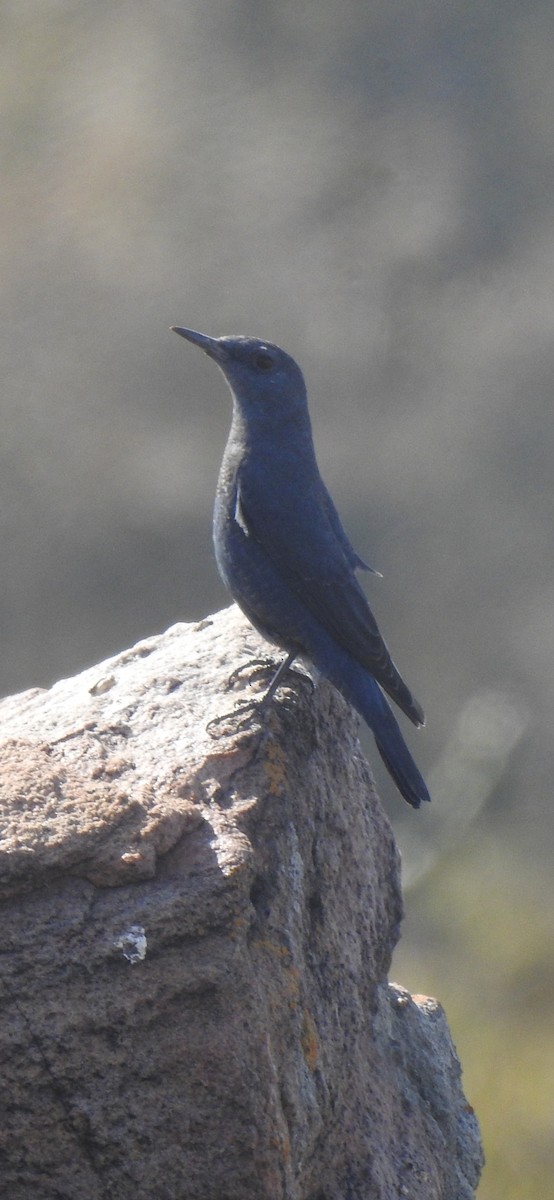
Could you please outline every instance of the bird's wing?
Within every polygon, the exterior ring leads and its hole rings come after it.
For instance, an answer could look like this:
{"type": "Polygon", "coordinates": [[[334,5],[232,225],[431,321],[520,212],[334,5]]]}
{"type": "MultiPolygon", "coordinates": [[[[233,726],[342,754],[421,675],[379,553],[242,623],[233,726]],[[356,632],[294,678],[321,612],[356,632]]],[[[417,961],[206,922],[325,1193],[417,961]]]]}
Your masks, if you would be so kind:
{"type": "Polygon", "coordinates": [[[320,490],[321,500],[332,529],[340,543],[349,565],[354,569],[361,569],[379,577],[382,577],[380,572],[364,561],[353,548],[345,532],[333,501],[324,483],[320,480],[320,490]]]}
{"type": "Polygon", "coordinates": [[[246,536],[253,538],[276,566],[281,576],[298,598],[333,638],[370,672],[381,686],[416,725],[424,724],[424,714],[401,677],[390,655],[365,596],[354,573],[358,560],[344,533],[334,506],[331,515],[320,494],[303,495],[301,502],[287,514],[283,501],[275,503],[268,489],[250,488],[248,479],[239,472],[235,518],[246,536]],[[335,522],[339,522],[342,538],[338,533],[335,522]]]}

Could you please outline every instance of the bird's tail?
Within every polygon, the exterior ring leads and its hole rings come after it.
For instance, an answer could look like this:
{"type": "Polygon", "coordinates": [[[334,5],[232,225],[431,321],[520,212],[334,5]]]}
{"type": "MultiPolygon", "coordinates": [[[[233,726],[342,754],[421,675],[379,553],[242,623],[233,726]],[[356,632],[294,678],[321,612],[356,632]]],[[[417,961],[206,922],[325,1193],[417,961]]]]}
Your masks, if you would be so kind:
{"type": "Polygon", "coordinates": [[[381,757],[388,771],[404,799],[414,808],[419,808],[422,801],[430,801],[431,797],[424,781],[399,731],[399,735],[391,749],[390,740],[375,736],[376,744],[381,757]]]}
{"type": "MultiPolygon", "coordinates": [[[[409,751],[397,721],[385,697],[374,680],[364,676],[363,703],[359,703],[352,697],[356,706],[373,732],[379,753],[388,771],[404,799],[415,808],[419,808],[423,801],[430,801],[429,791],[409,751]]],[[[361,699],[359,689],[357,699],[361,699]]]]}

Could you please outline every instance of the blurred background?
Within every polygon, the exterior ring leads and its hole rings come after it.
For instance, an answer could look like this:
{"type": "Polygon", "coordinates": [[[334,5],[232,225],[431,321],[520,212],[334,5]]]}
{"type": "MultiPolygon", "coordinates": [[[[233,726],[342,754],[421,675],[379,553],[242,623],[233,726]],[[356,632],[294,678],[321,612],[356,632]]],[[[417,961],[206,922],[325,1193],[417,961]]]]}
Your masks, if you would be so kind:
{"type": "Polygon", "coordinates": [[[554,646],[554,403],[554,15],[550,0],[427,0],[157,0],[2,0],[0,11],[2,134],[0,333],[4,387],[0,417],[1,693],[47,685],[178,621],[195,620],[229,603],[216,574],[211,545],[211,505],[230,414],[230,398],[215,366],[168,330],[176,322],[213,334],[250,333],[278,342],[299,360],[307,378],[319,462],[357,550],[384,574],[367,585],[373,607],[402,671],[427,710],[427,729],[408,738],[435,796],[429,812],[413,813],[400,801],[366,745],[403,851],[407,916],[392,975],[411,990],[435,994],[444,1003],[464,1069],[464,1087],[481,1120],[488,1163],[479,1192],[483,1200],[545,1199],[554,1182],[553,898],[554,646]]]}

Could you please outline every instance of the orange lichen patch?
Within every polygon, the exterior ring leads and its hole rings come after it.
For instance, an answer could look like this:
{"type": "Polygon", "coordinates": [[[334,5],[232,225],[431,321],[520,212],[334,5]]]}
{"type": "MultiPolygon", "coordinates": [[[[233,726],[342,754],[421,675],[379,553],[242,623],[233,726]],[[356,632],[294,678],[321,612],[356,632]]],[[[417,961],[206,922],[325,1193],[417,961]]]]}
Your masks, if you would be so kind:
{"type": "Polygon", "coordinates": [[[268,742],[264,767],[269,784],[269,795],[278,795],[283,791],[285,781],[287,774],[287,760],[283,746],[276,739],[272,739],[268,742]]]}
{"type": "Polygon", "coordinates": [[[301,1042],[305,1060],[309,1070],[313,1073],[316,1068],[319,1057],[320,1046],[317,1031],[313,1017],[308,1009],[304,1007],[301,1036],[301,1042]]]}
{"type": "Polygon", "coordinates": [[[291,954],[290,948],[277,941],[274,941],[266,938],[264,939],[256,939],[253,945],[258,949],[262,949],[268,951],[273,955],[285,961],[289,961],[291,954]]]}

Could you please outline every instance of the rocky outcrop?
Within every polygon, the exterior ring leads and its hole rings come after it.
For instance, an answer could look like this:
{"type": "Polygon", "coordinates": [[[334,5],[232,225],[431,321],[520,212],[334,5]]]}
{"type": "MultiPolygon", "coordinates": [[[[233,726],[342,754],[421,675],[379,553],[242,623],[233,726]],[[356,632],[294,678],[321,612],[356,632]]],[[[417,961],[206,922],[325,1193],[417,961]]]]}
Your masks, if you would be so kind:
{"type": "Polygon", "coordinates": [[[234,607],[194,626],[178,626],[73,679],[7,699],[0,706],[2,828],[0,870],[2,904],[0,1194],[14,1200],[398,1200],[471,1200],[482,1158],[476,1121],[460,1089],[460,1070],[440,1005],[387,984],[387,973],[402,914],[397,850],[357,740],[353,714],[334,689],[289,676],[268,711],[233,710],[256,695],[262,684],[247,661],[269,650],[234,607]]]}

